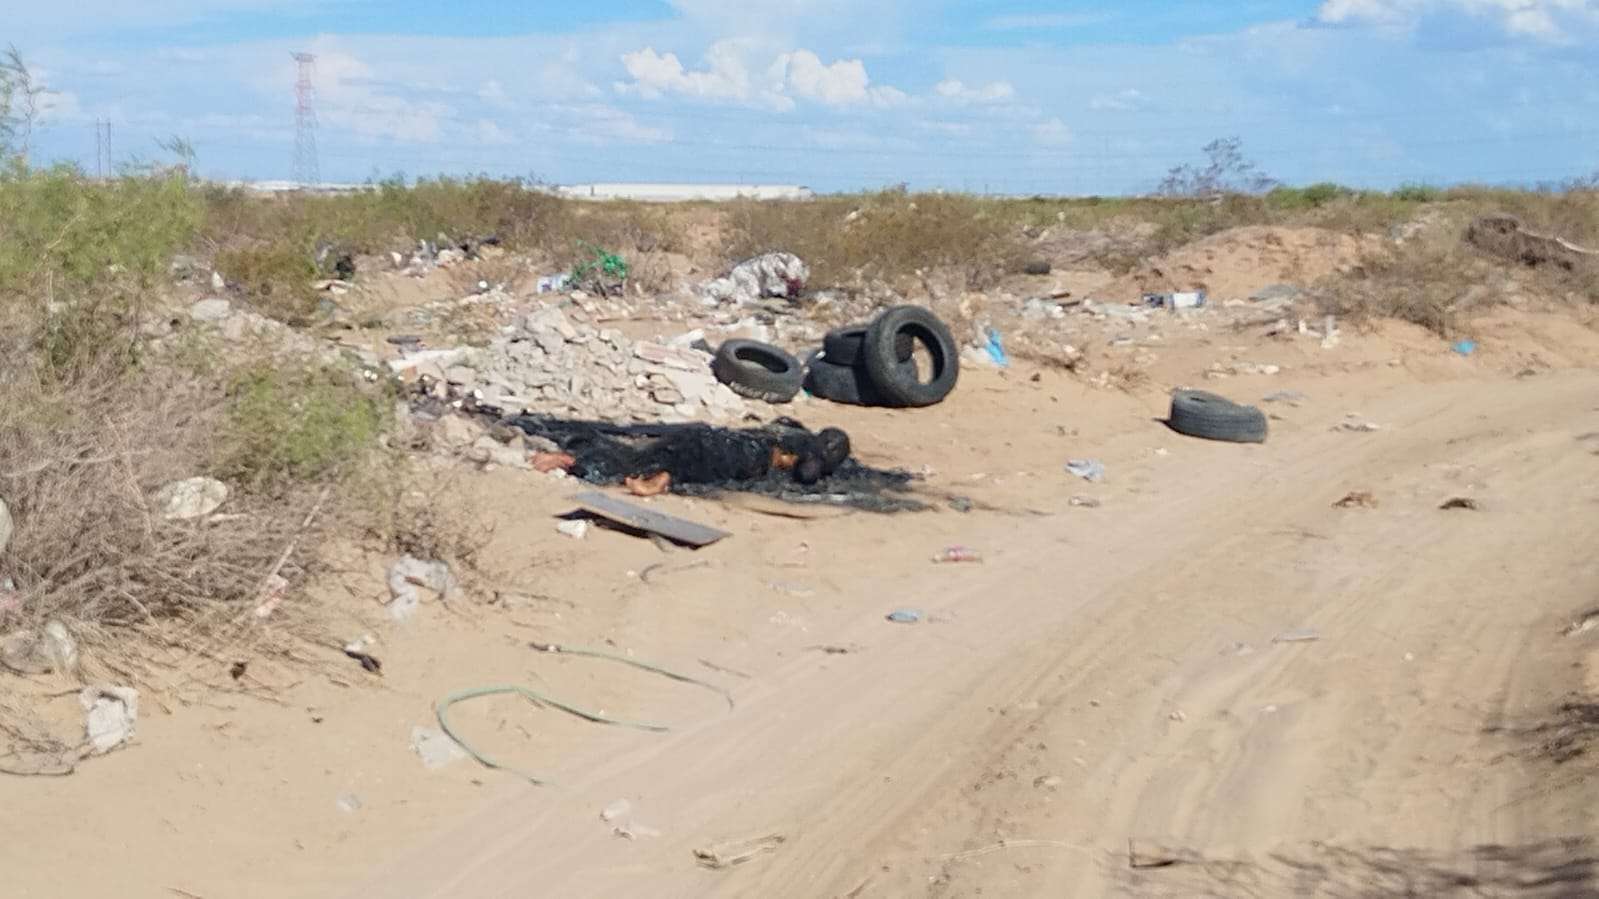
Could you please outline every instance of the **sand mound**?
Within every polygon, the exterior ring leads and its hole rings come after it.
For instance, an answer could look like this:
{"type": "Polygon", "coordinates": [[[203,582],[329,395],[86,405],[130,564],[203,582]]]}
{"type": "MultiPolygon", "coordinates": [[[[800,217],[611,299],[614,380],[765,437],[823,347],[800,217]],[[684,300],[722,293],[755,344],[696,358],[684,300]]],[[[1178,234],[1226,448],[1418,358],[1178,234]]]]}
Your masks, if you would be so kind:
{"type": "Polygon", "coordinates": [[[1114,281],[1103,290],[1104,300],[1133,301],[1146,291],[1206,290],[1214,301],[1247,297],[1266,286],[1280,282],[1306,286],[1345,266],[1357,263],[1373,241],[1319,228],[1294,228],[1251,226],[1227,230],[1150,260],[1127,275],[1114,281]]]}

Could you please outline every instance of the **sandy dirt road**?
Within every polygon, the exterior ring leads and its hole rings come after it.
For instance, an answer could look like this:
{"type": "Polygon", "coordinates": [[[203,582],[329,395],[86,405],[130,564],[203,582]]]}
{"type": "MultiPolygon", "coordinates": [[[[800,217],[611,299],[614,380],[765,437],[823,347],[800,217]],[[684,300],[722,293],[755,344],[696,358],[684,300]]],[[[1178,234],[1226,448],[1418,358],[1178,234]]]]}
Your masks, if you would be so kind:
{"type": "Polygon", "coordinates": [[[892,532],[846,519],[825,543],[833,594],[813,608],[804,642],[854,648],[836,655],[727,635],[705,646],[721,664],[748,672],[731,714],[682,692],[654,692],[697,712],[669,735],[603,733],[545,789],[503,784],[500,798],[384,863],[351,897],[1262,895],[1356,895],[1443,894],[1464,884],[1541,884],[1547,895],[1592,895],[1598,888],[1587,846],[1543,841],[1592,834],[1592,788],[1584,778],[1561,780],[1527,750],[1538,718],[1582,685],[1581,656],[1559,627],[1594,601],[1599,578],[1599,462],[1584,439],[1599,428],[1599,375],[1570,371],[1525,379],[1346,385],[1378,433],[1334,431],[1345,410],[1330,396],[1256,448],[1193,443],[1130,417],[1104,439],[1117,491],[1113,509],[1067,509],[1076,486],[1057,477],[1010,484],[1000,502],[1014,513],[965,516],[948,535],[987,552],[984,565],[934,566],[892,532]],[[786,841],[751,863],[715,872],[694,864],[693,850],[719,841],[777,833],[786,841]],[[598,811],[623,797],[660,837],[618,840],[598,811]],[[1128,840],[1185,854],[1190,864],[1129,871],[1128,840]],[[881,615],[904,604],[928,610],[932,623],[893,627],[881,615]],[[1377,509],[1332,508],[1352,490],[1371,490],[1377,509]],[[1457,494],[1479,499],[1480,511],[1440,512],[1438,504],[1457,494]],[[1273,642],[1299,629],[1315,633],[1315,642],[1273,642]]]}

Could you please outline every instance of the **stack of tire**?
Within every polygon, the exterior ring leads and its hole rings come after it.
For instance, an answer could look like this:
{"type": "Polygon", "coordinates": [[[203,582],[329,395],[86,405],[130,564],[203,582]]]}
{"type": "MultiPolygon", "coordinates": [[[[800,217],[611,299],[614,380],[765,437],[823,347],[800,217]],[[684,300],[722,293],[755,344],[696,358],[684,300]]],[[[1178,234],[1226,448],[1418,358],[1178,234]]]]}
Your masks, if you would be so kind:
{"type": "Polygon", "coordinates": [[[869,323],[838,329],[827,333],[823,346],[804,363],[780,348],[753,340],[734,339],[724,342],[716,351],[712,367],[716,378],[742,397],[778,404],[790,402],[802,388],[815,396],[835,402],[855,405],[897,407],[921,407],[939,403],[954,389],[960,371],[957,348],[947,326],[927,308],[907,305],[888,308],[869,323]],[[929,365],[925,381],[917,360],[918,345],[929,365]]]}
{"type": "Polygon", "coordinates": [[[889,308],[869,323],[829,331],[820,352],[811,356],[805,376],[804,388],[814,396],[844,404],[892,407],[922,407],[940,403],[954,388],[959,376],[959,354],[948,327],[927,308],[907,305],[889,308]],[[915,355],[919,345],[931,369],[923,374],[915,355]]]}

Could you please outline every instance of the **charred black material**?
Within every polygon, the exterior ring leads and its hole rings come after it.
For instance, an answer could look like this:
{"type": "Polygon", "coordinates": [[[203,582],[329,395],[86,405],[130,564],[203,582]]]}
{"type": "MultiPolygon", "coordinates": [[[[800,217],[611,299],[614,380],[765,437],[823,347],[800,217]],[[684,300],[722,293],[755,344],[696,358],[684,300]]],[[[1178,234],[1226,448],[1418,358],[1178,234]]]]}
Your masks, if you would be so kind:
{"type": "Polygon", "coordinates": [[[709,495],[724,491],[760,493],[798,502],[826,502],[885,512],[925,508],[924,504],[904,496],[914,477],[906,472],[871,469],[850,458],[850,441],[846,432],[832,427],[815,434],[796,421],[784,418],[759,428],[735,429],[698,424],[621,425],[520,415],[504,421],[531,435],[548,439],[576,460],[572,473],[594,484],[615,484],[630,476],[647,476],[663,471],[670,474],[672,492],[693,495],[709,495]],[[778,457],[794,456],[792,468],[774,464],[778,457]]]}

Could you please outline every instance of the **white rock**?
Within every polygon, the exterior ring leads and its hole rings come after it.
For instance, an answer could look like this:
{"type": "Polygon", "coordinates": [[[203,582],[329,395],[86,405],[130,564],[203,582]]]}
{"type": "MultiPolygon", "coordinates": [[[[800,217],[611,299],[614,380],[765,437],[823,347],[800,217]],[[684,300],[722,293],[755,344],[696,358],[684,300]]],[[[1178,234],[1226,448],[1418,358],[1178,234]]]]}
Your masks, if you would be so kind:
{"type": "Polygon", "coordinates": [[[592,524],[586,519],[575,519],[560,522],[557,526],[557,532],[576,540],[585,540],[592,524]]]}
{"type": "Polygon", "coordinates": [[[411,734],[410,747],[421,759],[427,770],[436,770],[457,761],[467,758],[467,753],[451,738],[440,730],[418,726],[414,726],[411,734]]]}
{"type": "Polygon", "coordinates": [[[86,731],[88,742],[96,754],[104,754],[122,745],[133,737],[138,714],[138,691],[129,687],[103,686],[85,688],[78,697],[86,713],[86,731]]]}
{"type": "Polygon", "coordinates": [[[221,482],[207,477],[195,477],[165,485],[156,495],[156,502],[166,520],[191,520],[201,518],[215,511],[226,501],[229,492],[227,486],[221,482]]]}
{"type": "Polygon", "coordinates": [[[14,532],[14,521],[7,504],[0,498],[0,554],[4,553],[14,532]]]}
{"type": "Polygon", "coordinates": [[[219,298],[210,298],[200,300],[192,305],[189,311],[190,318],[195,321],[206,323],[216,323],[228,317],[231,311],[231,304],[227,299],[219,298]]]}
{"type": "Polygon", "coordinates": [[[212,289],[219,292],[226,289],[226,283],[221,273],[213,271],[211,277],[211,283],[212,289]]]}

